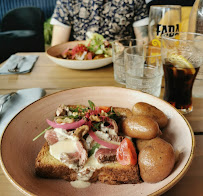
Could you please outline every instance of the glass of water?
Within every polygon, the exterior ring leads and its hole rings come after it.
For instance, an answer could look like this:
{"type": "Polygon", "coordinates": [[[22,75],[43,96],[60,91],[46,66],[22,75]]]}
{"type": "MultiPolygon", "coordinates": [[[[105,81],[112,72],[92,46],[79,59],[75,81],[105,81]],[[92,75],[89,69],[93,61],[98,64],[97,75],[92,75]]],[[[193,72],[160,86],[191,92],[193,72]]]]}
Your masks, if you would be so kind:
{"type": "Polygon", "coordinates": [[[133,46],[128,48],[125,50],[125,55],[126,77],[126,88],[128,88],[138,90],[155,96],[158,97],[160,96],[162,80],[163,72],[162,64],[161,59],[160,48],[153,48],[153,50],[157,52],[152,55],[151,54],[152,47],[150,45],[150,49],[148,46],[141,47],[137,46],[133,46]]]}
{"type": "Polygon", "coordinates": [[[125,72],[126,74],[124,59],[124,50],[129,47],[134,46],[144,47],[142,46],[146,43],[142,40],[132,39],[123,39],[119,40],[115,40],[112,45],[113,49],[113,56],[112,54],[113,60],[114,74],[114,78],[118,83],[123,84],[125,85],[126,81],[126,79],[125,72]]]}

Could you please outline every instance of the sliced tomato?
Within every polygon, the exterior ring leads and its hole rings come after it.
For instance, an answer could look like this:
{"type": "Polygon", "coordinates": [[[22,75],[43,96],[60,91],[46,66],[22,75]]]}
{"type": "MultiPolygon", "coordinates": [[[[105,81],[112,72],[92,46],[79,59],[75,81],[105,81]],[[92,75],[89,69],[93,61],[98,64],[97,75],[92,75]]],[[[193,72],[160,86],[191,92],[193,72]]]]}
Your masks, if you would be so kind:
{"type": "Polygon", "coordinates": [[[84,51],[88,51],[87,47],[83,44],[79,44],[75,46],[72,50],[72,59],[74,59],[76,54],[81,55],[82,55],[84,51]]]}
{"type": "Polygon", "coordinates": [[[111,107],[105,106],[99,106],[100,113],[102,110],[107,113],[108,112],[111,110],[111,107]]]}
{"type": "Polygon", "coordinates": [[[134,146],[131,140],[127,138],[125,138],[121,143],[117,149],[116,157],[117,157],[118,162],[122,165],[133,165],[133,166],[137,164],[137,154],[134,146]]]}

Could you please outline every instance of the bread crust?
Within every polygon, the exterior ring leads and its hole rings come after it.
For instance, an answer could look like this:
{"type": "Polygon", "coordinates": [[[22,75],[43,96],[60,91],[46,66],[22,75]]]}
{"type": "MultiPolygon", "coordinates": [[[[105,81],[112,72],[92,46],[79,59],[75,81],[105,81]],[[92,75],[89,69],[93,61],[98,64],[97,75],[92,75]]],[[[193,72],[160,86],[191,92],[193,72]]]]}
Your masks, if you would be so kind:
{"type": "Polygon", "coordinates": [[[136,184],[141,182],[141,179],[139,173],[138,165],[133,166],[131,165],[126,165],[124,166],[117,163],[113,164],[112,165],[103,167],[98,174],[98,180],[102,182],[103,183],[112,184],[110,185],[127,184],[136,184]]]}
{"type": "MultiPolygon", "coordinates": [[[[139,172],[138,165],[134,166],[128,165],[122,165],[117,162],[106,165],[95,171],[89,181],[92,182],[100,181],[100,182],[113,185],[118,184],[136,184],[141,182],[141,180],[139,172]]],[[[49,152],[49,146],[46,142],[45,144],[40,151],[37,157],[35,162],[35,166],[36,174],[41,177],[48,178],[54,178],[63,179],[69,181],[73,181],[77,180],[77,174],[74,170],[69,168],[63,163],[51,156],[49,152]]]]}
{"type": "Polygon", "coordinates": [[[68,181],[72,181],[76,180],[77,175],[75,171],[74,170],[69,168],[63,163],[51,156],[49,152],[49,147],[48,143],[45,143],[43,147],[41,149],[36,159],[35,164],[35,170],[37,175],[46,178],[59,178],[64,179],[68,181]]]}

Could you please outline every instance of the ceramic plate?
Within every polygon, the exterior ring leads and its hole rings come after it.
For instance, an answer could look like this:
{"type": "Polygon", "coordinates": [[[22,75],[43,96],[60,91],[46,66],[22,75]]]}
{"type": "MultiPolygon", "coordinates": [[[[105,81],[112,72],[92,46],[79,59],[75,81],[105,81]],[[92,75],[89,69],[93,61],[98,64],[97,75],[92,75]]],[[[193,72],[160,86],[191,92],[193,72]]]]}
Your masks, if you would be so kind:
{"type": "Polygon", "coordinates": [[[72,89],[59,92],[45,97],[35,102],[19,112],[8,125],[3,134],[1,140],[1,157],[0,161],[3,171],[12,184],[22,192],[27,195],[38,195],[42,196],[53,195],[61,195],[82,196],[92,195],[103,196],[105,195],[112,196],[129,195],[127,196],[142,195],[153,195],[162,194],[176,184],[181,179],[188,169],[192,161],[194,150],[194,137],[192,129],[187,121],[179,112],[166,102],[160,99],[144,93],[128,89],[115,87],[85,87],[83,88],[72,89]],[[160,182],[154,184],[142,183],[134,185],[130,184],[118,185],[107,185],[98,182],[85,189],[77,189],[72,187],[69,182],[64,180],[48,179],[41,178],[36,176],[34,167],[35,159],[45,141],[43,137],[41,137],[34,142],[32,140],[35,136],[42,132],[47,126],[46,119],[52,119],[55,111],[59,104],[77,104],[88,105],[88,100],[92,100],[97,105],[124,107],[131,109],[136,102],[143,101],[151,104],[162,110],[169,118],[169,123],[165,129],[163,134],[165,139],[171,143],[175,149],[180,152],[180,156],[172,172],[167,178],[160,182]]]}
{"type": "Polygon", "coordinates": [[[99,68],[110,64],[111,62],[112,64],[112,57],[102,58],[103,59],[85,60],[73,60],[57,58],[57,56],[61,54],[64,50],[68,48],[72,48],[78,44],[80,43],[84,43],[86,41],[71,41],[73,42],[69,42],[57,45],[49,48],[46,52],[47,56],[54,62],[59,65],[64,67],[73,69],[86,70],[99,68]]]}

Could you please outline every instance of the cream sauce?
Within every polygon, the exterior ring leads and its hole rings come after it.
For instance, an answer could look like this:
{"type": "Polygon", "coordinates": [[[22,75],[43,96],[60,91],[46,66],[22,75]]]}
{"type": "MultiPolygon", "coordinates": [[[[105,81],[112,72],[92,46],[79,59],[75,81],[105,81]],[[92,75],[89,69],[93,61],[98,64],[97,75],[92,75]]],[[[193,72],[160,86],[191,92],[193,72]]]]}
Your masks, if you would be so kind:
{"type": "MultiPolygon", "coordinates": [[[[66,164],[69,168],[74,169],[77,173],[77,180],[71,182],[71,185],[76,188],[85,188],[89,186],[90,184],[91,183],[87,182],[92,176],[94,172],[98,169],[102,168],[105,165],[111,164],[112,163],[108,163],[102,164],[104,163],[99,163],[95,157],[95,154],[98,149],[96,149],[94,154],[90,157],[88,159],[84,167],[79,167],[75,164],[71,164],[67,163],[66,164]]],[[[61,129],[55,129],[57,135],[61,135],[61,137],[67,137],[66,139],[62,140],[60,140],[56,143],[52,145],[50,145],[50,150],[49,150],[51,155],[60,161],[61,161],[60,158],[61,153],[65,152],[66,153],[73,153],[77,151],[78,151],[76,144],[76,140],[78,139],[72,136],[64,134],[66,133],[61,129]]]]}
{"type": "Polygon", "coordinates": [[[112,141],[110,137],[109,138],[109,134],[99,131],[96,131],[95,133],[99,138],[109,142],[110,143],[119,145],[120,143],[121,142],[112,141]]]}
{"type": "Polygon", "coordinates": [[[60,157],[61,153],[65,152],[66,153],[73,153],[77,151],[76,142],[72,141],[74,140],[68,139],[64,139],[66,140],[59,141],[56,143],[52,145],[50,145],[50,154],[56,158],[56,159],[60,160],[60,157]]]}
{"type": "Polygon", "coordinates": [[[66,139],[66,138],[74,140],[78,140],[78,138],[73,136],[73,133],[72,136],[69,132],[69,135],[66,130],[61,128],[55,128],[54,130],[56,134],[59,141],[66,139]]]}
{"type": "Polygon", "coordinates": [[[71,181],[70,184],[75,188],[86,188],[90,186],[92,184],[90,182],[80,181],[82,180],[78,180],[74,181],[71,181]]]}
{"type": "Polygon", "coordinates": [[[85,166],[78,171],[78,175],[77,176],[78,180],[87,181],[90,179],[93,174],[95,170],[99,169],[105,165],[100,163],[99,163],[95,157],[94,153],[90,158],[89,156],[87,163],[84,165],[85,166]]]}
{"type": "Polygon", "coordinates": [[[100,127],[102,132],[107,133],[109,133],[111,135],[117,135],[114,129],[104,126],[104,123],[102,123],[100,127]]]}

